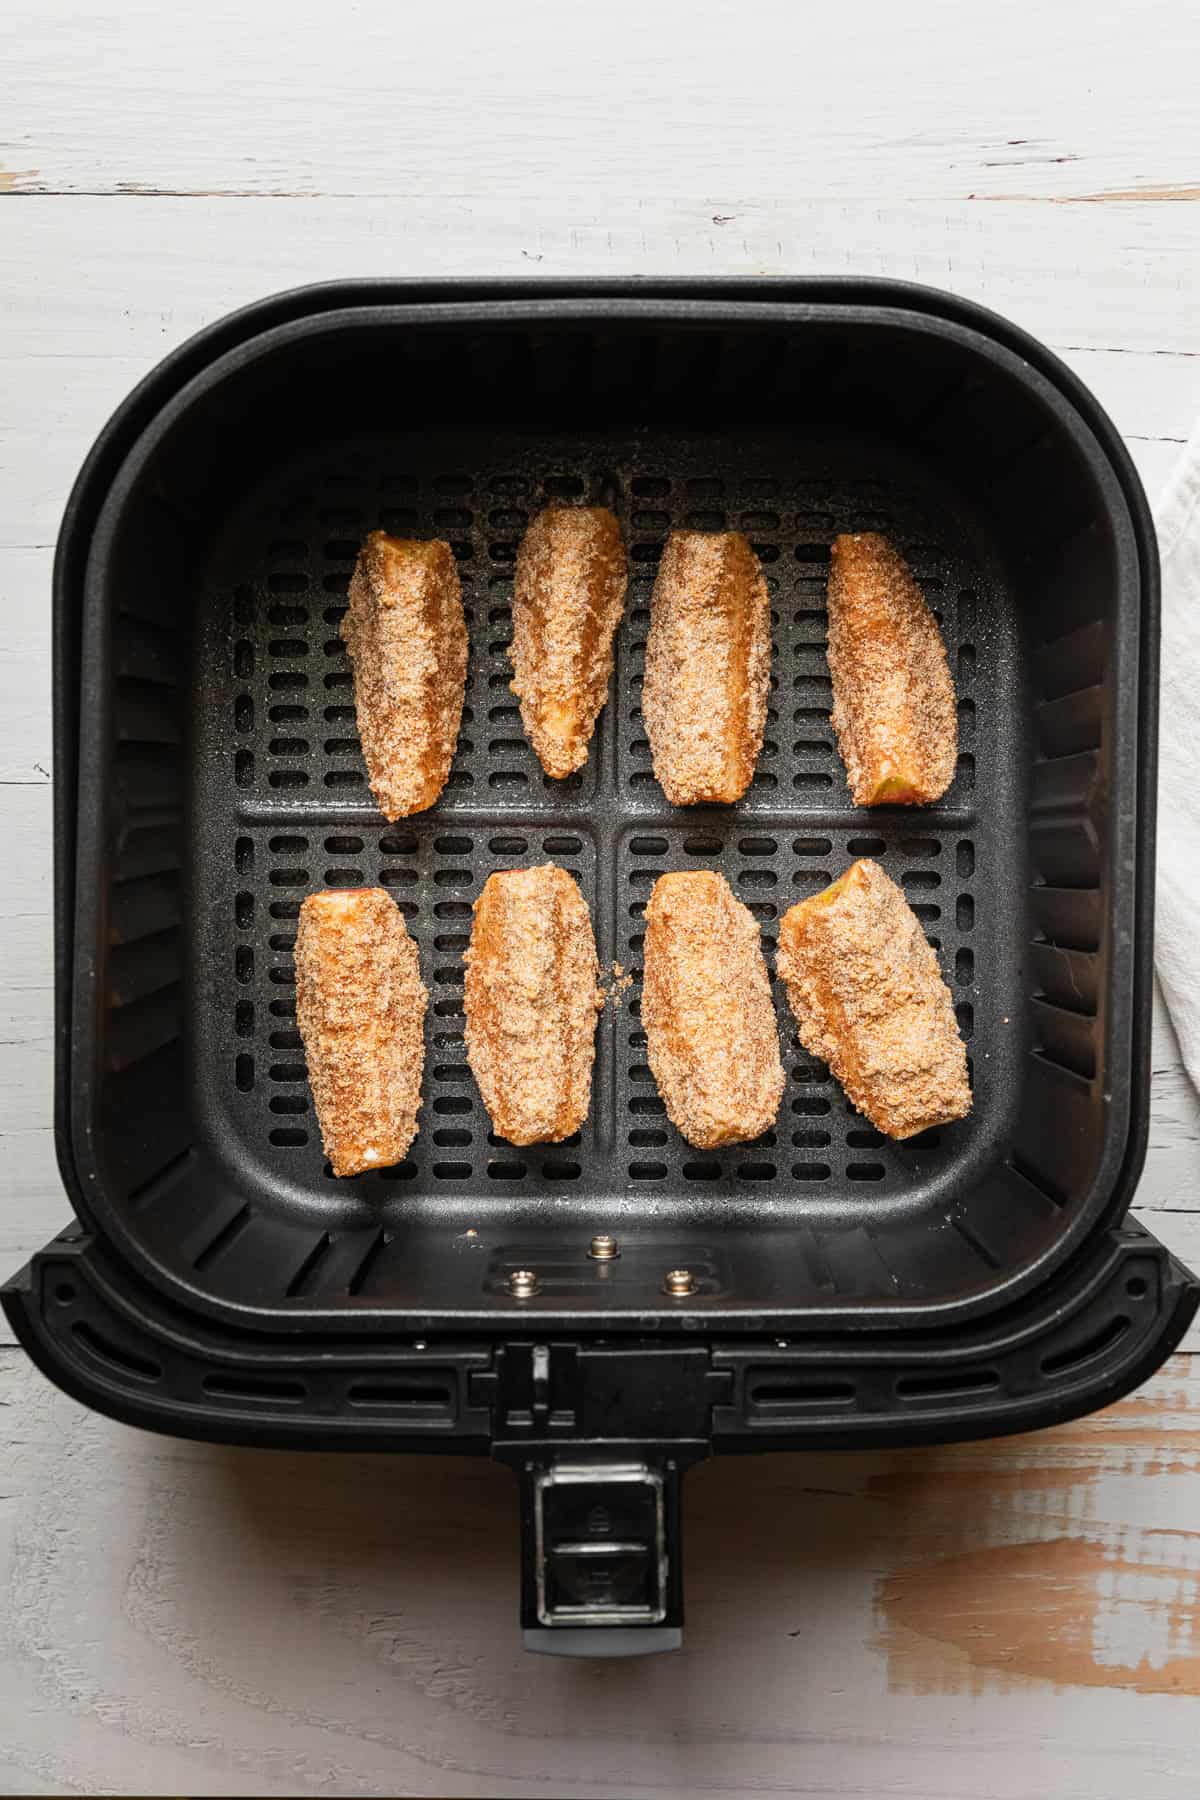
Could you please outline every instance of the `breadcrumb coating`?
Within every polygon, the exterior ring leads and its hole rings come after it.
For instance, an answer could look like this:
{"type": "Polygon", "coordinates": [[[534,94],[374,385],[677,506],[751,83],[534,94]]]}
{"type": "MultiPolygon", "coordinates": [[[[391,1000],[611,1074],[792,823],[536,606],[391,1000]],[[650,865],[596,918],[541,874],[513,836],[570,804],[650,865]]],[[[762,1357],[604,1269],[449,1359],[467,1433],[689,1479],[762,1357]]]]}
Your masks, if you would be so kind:
{"type": "Polygon", "coordinates": [[[825,890],[791,908],[781,921],[777,965],[785,983],[801,1041],[809,1052],[827,1062],[853,1103],[879,1131],[897,1140],[964,1117],[972,1109],[965,1048],[936,955],[898,885],[871,859],[861,859],[825,890]]]}
{"type": "Polygon", "coordinates": [[[689,1144],[705,1149],[751,1140],[772,1127],[785,1086],[775,1015],[759,926],[746,906],[735,899],[724,877],[712,870],[665,874],[656,881],[646,911],[645,962],[641,1015],[647,1038],[648,1061],[669,1116],[689,1144]]]}
{"type": "Polygon", "coordinates": [[[957,718],[955,692],[939,628],[901,554],[879,533],[840,535],[833,542],[828,590],[828,657],[833,689],[832,721],[855,804],[866,806],[885,804],[925,805],[940,799],[954,777],[957,755],[957,718]]]}
{"type": "Polygon", "coordinates": [[[581,1128],[589,1109],[597,1016],[603,1005],[596,945],[586,903],[572,875],[551,862],[534,868],[497,871],[489,877],[475,903],[470,945],[465,955],[465,1031],[468,1059],[496,1134],[516,1145],[561,1141],[581,1128]]]}
{"type": "Polygon", "coordinates": [[[403,1160],[416,1134],[424,1059],[424,1019],[429,997],[420,976],[417,948],[392,897],[382,888],[322,891],[307,896],[301,906],[295,949],[297,1025],[304,1043],[310,1083],[325,1150],[335,1176],[348,1176],[376,1167],[385,1168],[403,1160]]]}
{"type": "Polygon", "coordinates": [[[442,540],[421,541],[397,538],[376,530],[365,541],[349,583],[348,608],[340,629],[353,667],[357,722],[371,788],[384,816],[393,821],[433,806],[445,785],[456,744],[464,702],[468,644],[458,573],[450,546],[442,540]]]}
{"type": "Polygon", "coordinates": [[[613,666],[613,639],[624,608],[627,578],[625,553],[617,520],[607,508],[551,506],[538,513],[525,533],[516,560],[510,658],[514,673],[511,689],[519,697],[523,727],[547,775],[563,778],[584,765],[595,724],[604,703],[613,666]]]}
{"type": "Polygon", "coordinates": [[[771,616],[766,582],[751,546],[740,533],[671,532],[666,543],[652,595],[642,705],[655,775],[672,805],[737,802],[749,787],[763,742],[772,651],[771,616]]]}

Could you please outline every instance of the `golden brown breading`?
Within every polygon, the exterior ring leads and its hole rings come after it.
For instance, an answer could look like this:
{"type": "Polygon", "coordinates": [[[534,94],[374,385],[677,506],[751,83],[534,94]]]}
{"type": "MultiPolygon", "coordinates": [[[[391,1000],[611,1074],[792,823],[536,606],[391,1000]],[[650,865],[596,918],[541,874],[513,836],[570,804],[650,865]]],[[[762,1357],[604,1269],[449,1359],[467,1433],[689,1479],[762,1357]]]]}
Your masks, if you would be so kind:
{"type": "Polygon", "coordinates": [[[772,651],[770,607],[766,582],[751,546],[740,533],[672,532],[666,542],[652,596],[642,706],[655,774],[668,800],[675,805],[736,802],[749,787],[764,737],[772,651]]]}
{"type": "Polygon", "coordinates": [[[357,721],[371,788],[384,815],[392,821],[433,806],[445,785],[456,743],[464,700],[468,644],[458,573],[450,546],[442,540],[420,541],[396,538],[375,530],[364,543],[350,581],[348,609],[340,628],[353,666],[357,721]]]}
{"type": "Polygon", "coordinates": [[[586,902],[571,874],[551,863],[537,867],[492,873],[475,903],[470,945],[466,953],[465,1002],[467,1056],[496,1134],[516,1145],[562,1141],[581,1127],[588,1113],[597,1015],[603,1004],[596,947],[586,902]]]}
{"type": "Polygon", "coordinates": [[[641,1015],[647,1038],[648,1060],[669,1117],[690,1144],[705,1149],[752,1140],[774,1124],[784,1087],[776,1021],[759,927],[748,908],[735,899],[724,877],[710,870],[665,874],[656,881],[646,911],[645,962],[641,1015]]]}
{"type": "Polygon", "coordinates": [[[416,1135],[424,1057],[424,1017],[429,997],[420,976],[417,948],[392,897],[382,888],[321,891],[307,896],[301,907],[295,950],[297,1024],[304,1042],[310,1083],[326,1153],[335,1175],[348,1176],[372,1168],[386,1168],[402,1160],[416,1135]]]}
{"type": "Polygon", "coordinates": [[[604,704],[613,665],[613,637],[622,614],[626,588],[626,559],[618,522],[607,508],[549,506],[537,514],[524,535],[516,560],[510,658],[515,675],[510,687],[520,700],[523,725],[546,774],[561,779],[584,765],[596,720],[604,704]]]}
{"type": "Polygon", "coordinates": [[[924,805],[940,799],[954,777],[957,754],[957,723],[955,693],[939,628],[905,562],[886,538],[873,532],[838,536],[833,542],[828,590],[828,657],[834,696],[832,719],[854,802],[859,805],[899,804],[924,805]]]}
{"type": "Polygon", "coordinates": [[[862,858],[825,890],[790,909],[781,923],[777,960],[804,1048],[828,1063],[854,1104],[878,1130],[897,1140],[965,1116],[972,1108],[965,1049],[936,956],[901,890],[874,861],[862,858]]]}

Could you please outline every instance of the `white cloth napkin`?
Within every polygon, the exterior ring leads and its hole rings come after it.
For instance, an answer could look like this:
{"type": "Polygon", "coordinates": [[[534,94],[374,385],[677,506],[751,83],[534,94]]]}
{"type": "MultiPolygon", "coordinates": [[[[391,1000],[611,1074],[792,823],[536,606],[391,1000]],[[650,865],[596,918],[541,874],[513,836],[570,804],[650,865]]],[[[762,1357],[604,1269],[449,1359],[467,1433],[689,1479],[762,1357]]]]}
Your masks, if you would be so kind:
{"type": "Polygon", "coordinates": [[[1198,424],[1155,509],[1163,578],[1156,924],[1156,967],[1192,1083],[1200,1090],[1200,428],[1198,424]]]}

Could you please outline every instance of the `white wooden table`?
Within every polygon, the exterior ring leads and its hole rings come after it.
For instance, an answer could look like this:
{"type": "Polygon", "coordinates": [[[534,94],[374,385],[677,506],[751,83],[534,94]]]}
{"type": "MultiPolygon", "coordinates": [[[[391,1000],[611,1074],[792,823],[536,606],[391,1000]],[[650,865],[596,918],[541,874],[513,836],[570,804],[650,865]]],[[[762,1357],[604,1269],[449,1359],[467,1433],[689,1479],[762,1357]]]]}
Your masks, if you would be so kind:
{"type": "MultiPolygon", "coordinates": [[[[51,1144],[49,574],[57,522],[72,476],[101,422],[153,360],[226,309],[290,284],[350,274],[867,272],[927,280],[1005,311],[1060,351],[1111,409],[1153,496],[1200,409],[1200,145],[1194,117],[1200,17],[1187,0],[962,7],[958,0],[805,8],[786,0],[610,0],[606,8],[476,0],[427,9],[381,4],[10,0],[0,24],[0,611],[0,1269],[11,1270],[66,1220],[51,1144]]],[[[687,1512],[690,1619],[683,1655],[636,1664],[570,1665],[522,1656],[515,1631],[515,1496],[509,1475],[488,1465],[239,1452],[151,1439],[89,1414],[49,1388],[0,1337],[0,1792],[226,1793],[911,1796],[918,1800],[1182,1796],[1200,1791],[1200,1361],[1185,1350],[1142,1393],[1088,1422],[1006,1443],[910,1454],[792,1457],[713,1464],[692,1476],[687,1512]]],[[[1151,1149],[1137,1207],[1171,1247],[1200,1263],[1200,1109],[1159,1015],[1151,1149]]]]}

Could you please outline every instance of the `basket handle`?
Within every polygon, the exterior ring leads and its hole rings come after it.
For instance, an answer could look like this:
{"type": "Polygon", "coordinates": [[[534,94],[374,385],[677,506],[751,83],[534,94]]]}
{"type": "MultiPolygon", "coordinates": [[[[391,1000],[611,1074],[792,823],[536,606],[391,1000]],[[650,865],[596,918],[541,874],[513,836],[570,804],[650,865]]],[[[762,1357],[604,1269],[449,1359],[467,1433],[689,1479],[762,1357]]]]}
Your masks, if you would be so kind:
{"type": "Polygon", "coordinates": [[[573,1451],[569,1456],[525,1460],[516,1468],[521,1487],[523,1643],[526,1649],[546,1654],[605,1657],[638,1655],[677,1649],[681,1646],[682,1589],[679,1494],[682,1470],[675,1458],[591,1458],[573,1451]]]}

